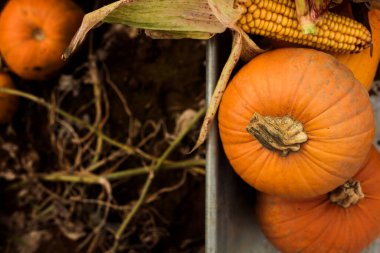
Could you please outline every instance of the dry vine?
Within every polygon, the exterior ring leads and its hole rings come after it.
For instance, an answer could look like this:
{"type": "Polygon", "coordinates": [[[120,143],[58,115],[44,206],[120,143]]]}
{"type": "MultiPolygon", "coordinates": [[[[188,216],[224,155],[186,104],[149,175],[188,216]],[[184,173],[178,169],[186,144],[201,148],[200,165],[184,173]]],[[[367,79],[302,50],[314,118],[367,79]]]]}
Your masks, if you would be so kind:
{"type": "MultiPolygon", "coordinates": [[[[174,151],[178,153],[177,148],[206,112],[203,107],[183,119],[176,132],[168,133],[165,120],[149,120],[138,124],[125,94],[113,80],[107,65],[99,59],[98,52],[90,52],[87,61],[81,65],[69,76],[61,76],[60,85],[53,89],[49,100],[25,91],[0,88],[0,92],[15,95],[47,109],[47,128],[52,151],[57,157],[55,167],[42,170],[38,169],[40,161],[38,156],[33,160],[23,161],[23,153],[9,144],[7,149],[12,158],[12,164],[19,163],[20,173],[10,170],[8,174],[1,170],[0,176],[12,182],[9,190],[19,190],[19,199],[26,205],[31,202],[35,203],[30,216],[27,230],[34,231],[36,226],[41,227],[53,224],[67,239],[77,242],[77,252],[115,252],[138,247],[151,248],[157,244],[160,238],[168,234],[156,221],[168,222],[153,205],[161,196],[177,190],[184,186],[190,175],[204,175],[205,160],[201,151],[183,159],[169,159],[174,151]],[[124,137],[120,138],[111,131],[110,119],[112,110],[110,96],[117,98],[122,106],[127,127],[124,137]],[[183,170],[177,183],[152,187],[158,171],[177,171],[183,170]],[[115,188],[134,186],[131,195],[137,197],[124,200],[114,196],[115,188]],[[74,101],[84,89],[88,92],[90,100],[83,101],[75,108],[64,109],[69,101],[74,101]],[[137,231],[141,232],[140,245],[129,245],[128,238],[137,231]],[[131,183],[131,177],[135,178],[141,183],[131,183]],[[117,222],[110,222],[110,217],[116,218],[117,222]],[[160,148],[154,148],[153,142],[160,148]],[[140,181],[145,175],[145,182],[140,181]],[[153,150],[164,150],[158,153],[153,150]]],[[[187,152],[194,143],[188,143],[187,152]]]]}

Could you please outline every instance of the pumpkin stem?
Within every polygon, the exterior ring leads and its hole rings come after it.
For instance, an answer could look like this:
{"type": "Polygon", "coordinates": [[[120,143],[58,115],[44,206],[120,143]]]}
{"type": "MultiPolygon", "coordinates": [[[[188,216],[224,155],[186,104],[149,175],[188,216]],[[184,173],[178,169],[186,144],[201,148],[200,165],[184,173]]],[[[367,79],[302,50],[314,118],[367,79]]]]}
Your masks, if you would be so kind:
{"type": "Polygon", "coordinates": [[[279,152],[281,156],[286,156],[291,151],[295,152],[299,150],[301,146],[300,144],[306,142],[308,138],[306,133],[304,132],[302,123],[301,123],[294,119],[289,116],[279,117],[265,116],[261,116],[259,113],[255,112],[248,125],[246,128],[247,132],[251,134],[255,138],[265,147],[270,150],[274,151],[279,152]]]}
{"type": "Polygon", "coordinates": [[[45,34],[43,30],[39,28],[34,28],[32,32],[32,36],[35,40],[39,41],[43,41],[45,38],[45,34]]]}
{"type": "Polygon", "coordinates": [[[362,191],[360,183],[361,182],[351,179],[346,182],[346,183],[339,187],[334,190],[335,191],[330,192],[329,197],[330,201],[339,205],[342,207],[347,208],[358,203],[360,201],[359,200],[363,199],[365,195],[362,191]]]}

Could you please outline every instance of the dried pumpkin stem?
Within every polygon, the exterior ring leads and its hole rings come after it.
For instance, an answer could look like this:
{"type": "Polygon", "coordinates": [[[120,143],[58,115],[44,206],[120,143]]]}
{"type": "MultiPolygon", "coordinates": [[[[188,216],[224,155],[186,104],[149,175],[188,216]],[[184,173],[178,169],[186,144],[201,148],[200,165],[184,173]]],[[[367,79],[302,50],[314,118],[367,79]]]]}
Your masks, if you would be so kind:
{"type": "Polygon", "coordinates": [[[32,32],[32,36],[35,40],[39,41],[43,41],[45,38],[45,34],[43,30],[39,28],[35,28],[35,30],[34,28],[32,32]]]}
{"type": "Polygon", "coordinates": [[[359,201],[365,197],[361,187],[360,182],[359,182],[355,180],[351,179],[346,182],[346,183],[339,187],[334,190],[335,191],[330,192],[329,197],[330,201],[344,208],[347,208],[358,203],[359,201]]]}
{"type": "Polygon", "coordinates": [[[299,144],[306,142],[308,138],[306,133],[304,132],[302,123],[301,123],[294,119],[289,116],[278,117],[266,116],[262,116],[258,113],[256,111],[246,129],[251,135],[255,138],[265,147],[270,150],[274,151],[279,152],[281,156],[286,156],[291,151],[295,152],[300,150],[301,145],[299,144]]]}

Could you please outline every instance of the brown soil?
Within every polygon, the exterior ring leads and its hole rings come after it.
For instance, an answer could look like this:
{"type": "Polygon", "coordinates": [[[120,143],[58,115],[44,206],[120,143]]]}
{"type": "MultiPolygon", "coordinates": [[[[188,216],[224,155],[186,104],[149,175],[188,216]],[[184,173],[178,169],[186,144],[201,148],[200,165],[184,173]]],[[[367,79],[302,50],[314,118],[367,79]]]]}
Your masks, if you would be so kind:
{"type": "MultiPolygon", "coordinates": [[[[146,174],[111,181],[112,200],[106,203],[114,205],[107,215],[101,201],[107,201],[104,190],[101,185],[59,182],[42,180],[39,176],[56,172],[75,173],[82,171],[93,163],[97,137],[93,135],[79,145],[76,141],[78,136],[82,138],[89,133],[84,128],[26,99],[21,99],[19,108],[10,125],[0,126],[0,252],[7,252],[95,252],[105,252],[111,248],[114,240],[114,234],[139,197],[146,178],[146,174]],[[83,149],[87,142],[90,148],[80,156],[79,147],[83,149]],[[99,231],[95,231],[100,222],[106,222],[99,231]]],[[[115,140],[136,147],[153,156],[160,157],[177,135],[176,129],[181,129],[181,122],[189,122],[184,111],[192,115],[204,105],[205,43],[201,41],[183,40],[151,40],[140,31],[117,25],[103,25],[94,31],[62,71],[53,78],[43,82],[32,82],[23,80],[12,74],[18,89],[43,98],[50,103],[89,123],[94,122],[97,116],[93,90],[96,79],[101,88],[101,117],[106,121],[101,131],[115,140]],[[91,73],[96,73],[97,79],[88,78],[91,73]]],[[[174,170],[163,170],[156,173],[146,199],[124,232],[118,247],[120,252],[204,252],[204,175],[202,166],[185,167],[174,170]]],[[[124,154],[95,170],[94,174],[103,175],[131,168],[152,165],[148,160],[124,154]]],[[[168,158],[173,161],[193,159],[204,159],[204,147],[189,155],[188,152],[194,144],[199,128],[199,122],[168,158]]],[[[97,160],[112,156],[118,149],[103,141],[97,160]]],[[[92,9],[92,1],[80,3],[87,12],[92,9]]]]}

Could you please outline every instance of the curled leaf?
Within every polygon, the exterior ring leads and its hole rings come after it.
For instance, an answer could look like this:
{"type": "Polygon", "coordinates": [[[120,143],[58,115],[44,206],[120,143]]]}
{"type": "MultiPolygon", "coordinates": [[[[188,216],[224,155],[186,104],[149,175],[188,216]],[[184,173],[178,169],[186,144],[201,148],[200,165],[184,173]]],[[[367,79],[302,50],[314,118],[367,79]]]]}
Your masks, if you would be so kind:
{"type": "Polygon", "coordinates": [[[219,21],[221,23],[226,27],[230,28],[234,28],[236,25],[236,23],[240,18],[244,10],[240,5],[236,6],[233,4],[236,3],[232,0],[208,0],[208,3],[213,13],[219,21]]]}
{"type": "Polygon", "coordinates": [[[203,122],[202,125],[199,136],[195,145],[190,152],[192,152],[204,143],[211,126],[212,122],[214,119],[225,89],[229,80],[231,74],[239,59],[241,55],[243,42],[242,39],[242,34],[234,30],[233,35],[232,49],[226,63],[223,68],[222,72],[217,83],[214,91],[203,122]]]}
{"type": "Polygon", "coordinates": [[[109,15],[112,11],[116,9],[122,5],[134,0],[121,0],[105,6],[97,10],[92,12],[85,15],[82,21],[81,25],[71,41],[67,49],[63,52],[62,59],[65,60],[69,58],[70,56],[84,40],[88,32],[104,20],[105,17],[109,15]]]}
{"type": "Polygon", "coordinates": [[[262,49],[255,43],[250,38],[240,27],[237,27],[236,29],[242,36],[242,41],[243,43],[242,48],[241,59],[246,62],[250,61],[252,59],[259,54],[263,53],[267,50],[262,49]]]}

